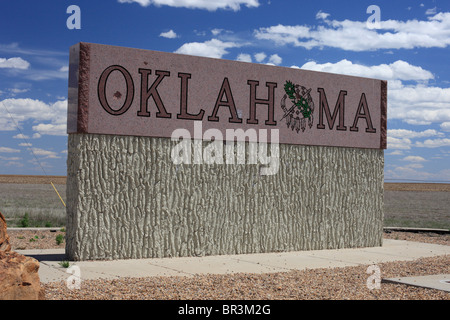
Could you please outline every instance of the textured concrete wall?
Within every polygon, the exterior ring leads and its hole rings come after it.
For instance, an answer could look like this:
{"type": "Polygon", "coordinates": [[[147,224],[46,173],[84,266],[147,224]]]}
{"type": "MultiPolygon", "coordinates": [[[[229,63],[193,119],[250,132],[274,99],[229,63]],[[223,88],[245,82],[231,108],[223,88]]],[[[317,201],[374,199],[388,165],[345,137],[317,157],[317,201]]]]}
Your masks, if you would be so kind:
{"type": "Polygon", "coordinates": [[[68,152],[67,211],[68,216],[66,252],[71,260],[193,256],[288,251],[374,246],[382,245],[383,205],[383,178],[384,150],[290,145],[280,145],[280,168],[278,174],[264,177],[259,174],[260,164],[246,165],[173,165],[170,156],[171,149],[176,143],[167,138],[159,138],[81,134],[69,134],[68,152]]]}

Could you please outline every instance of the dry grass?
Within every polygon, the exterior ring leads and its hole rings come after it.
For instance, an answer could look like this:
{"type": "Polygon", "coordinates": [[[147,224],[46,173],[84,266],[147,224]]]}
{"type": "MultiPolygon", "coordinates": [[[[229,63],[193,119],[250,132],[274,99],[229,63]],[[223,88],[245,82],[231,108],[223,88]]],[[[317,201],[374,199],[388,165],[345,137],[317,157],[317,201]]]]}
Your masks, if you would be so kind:
{"type": "Polygon", "coordinates": [[[436,192],[450,192],[450,184],[436,183],[385,183],[384,186],[384,190],[387,191],[407,191],[436,192]]]}
{"type": "Polygon", "coordinates": [[[0,175],[0,184],[50,184],[51,182],[54,184],[66,184],[66,180],[67,180],[66,176],[43,176],[23,175],[0,175]]]}

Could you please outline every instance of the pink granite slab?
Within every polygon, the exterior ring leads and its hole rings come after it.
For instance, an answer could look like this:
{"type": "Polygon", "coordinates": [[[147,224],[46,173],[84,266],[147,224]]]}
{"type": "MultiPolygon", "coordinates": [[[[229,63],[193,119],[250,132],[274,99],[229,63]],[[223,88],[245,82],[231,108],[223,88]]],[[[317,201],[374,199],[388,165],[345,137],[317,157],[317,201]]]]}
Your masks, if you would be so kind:
{"type": "Polygon", "coordinates": [[[170,137],[175,129],[185,128],[194,138],[194,121],[201,121],[203,133],[209,129],[219,129],[225,138],[227,129],[257,130],[264,129],[268,130],[279,129],[279,143],[292,144],[386,149],[387,81],[297,69],[137,49],[86,43],[80,43],[70,47],[68,128],[68,133],[86,133],[159,137],[170,137]],[[306,118],[303,131],[300,121],[304,116],[294,102],[306,103],[310,107],[315,106],[310,118],[306,118]],[[292,100],[288,97],[285,86],[289,80],[299,90],[292,100]],[[293,129],[292,125],[298,116],[299,125],[293,129]],[[325,97],[328,104],[329,116],[324,105],[325,97]],[[291,118],[290,127],[286,122],[291,118]]]}

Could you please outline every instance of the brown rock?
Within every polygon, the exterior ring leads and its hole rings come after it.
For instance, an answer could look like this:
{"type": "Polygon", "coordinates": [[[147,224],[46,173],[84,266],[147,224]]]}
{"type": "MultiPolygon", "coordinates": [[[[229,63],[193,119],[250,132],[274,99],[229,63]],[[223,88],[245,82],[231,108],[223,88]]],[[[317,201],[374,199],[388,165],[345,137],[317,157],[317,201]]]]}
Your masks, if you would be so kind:
{"type": "Polygon", "coordinates": [[[41,300],[45,299],[45,293],[43,288],[41,288],[39,276],[38,272],[39,268],[39,263],[35,258],[27,257],[11,250],[7,228],[6,221],[3,215],[0,212],[0,300],[41,300]]]}
{"type": "Polygon", "coordinates": [[[40,285],[40,281],[38,273],[39,267],[39,263],[36,259],[22,255],[14,251],[10,252],[0,252],[0,300],[41,300],[45,299],[45,294],[43,289],[40,285]]]}
{"type": "Polygon", "coordinates": [[[1,212],[0,213],[0,251],[7,252],[11,250],[11,247],[9,237],[7,233],[7,225],[5,217],[3,216],[1,212]]]}

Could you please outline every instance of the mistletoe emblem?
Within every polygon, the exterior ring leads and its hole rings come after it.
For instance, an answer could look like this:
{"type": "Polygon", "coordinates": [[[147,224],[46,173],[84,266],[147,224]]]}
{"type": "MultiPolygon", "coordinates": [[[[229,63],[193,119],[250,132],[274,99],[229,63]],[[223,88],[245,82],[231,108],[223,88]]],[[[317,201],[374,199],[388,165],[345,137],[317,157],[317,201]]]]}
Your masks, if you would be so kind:
{"type": "Polygon", "coordinates": [[[296,84],[294,85],[291,81],[287,81],[284,86],[285,94],[281,101],[281,106],[285,114],[281,120],[286,119],[286,125],[292,129],[297,131],[297,134],[301,129],[303,133],[306,128],[306,119],[308,119],[308,125],[310,129],[313,124],[314,103],[310,94],[311,89],[306,89],[306,87],[296,84]],[[286,101],[288,97],[293,105],[288,109],[286,106],[286,101]]]}

